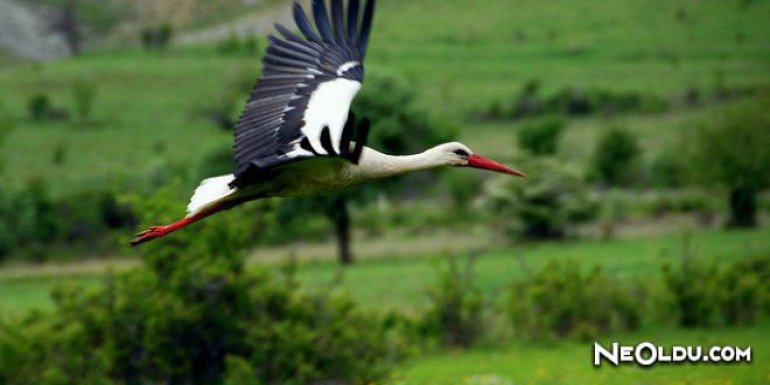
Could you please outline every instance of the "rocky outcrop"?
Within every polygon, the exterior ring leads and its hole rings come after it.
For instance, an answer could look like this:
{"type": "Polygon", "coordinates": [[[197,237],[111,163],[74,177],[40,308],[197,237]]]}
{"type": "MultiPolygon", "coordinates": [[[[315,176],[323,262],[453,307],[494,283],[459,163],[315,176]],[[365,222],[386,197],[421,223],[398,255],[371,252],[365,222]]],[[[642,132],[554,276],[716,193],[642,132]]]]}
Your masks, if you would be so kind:
{"type": "Polygon", "coordinates": [[[69,50],[63,38],[50,30],[43,19],[29,8],[11,0],[0,0],[0,45],[9,53],[25,58],[35,60],[49,60],[69,55],[69,50]]]}

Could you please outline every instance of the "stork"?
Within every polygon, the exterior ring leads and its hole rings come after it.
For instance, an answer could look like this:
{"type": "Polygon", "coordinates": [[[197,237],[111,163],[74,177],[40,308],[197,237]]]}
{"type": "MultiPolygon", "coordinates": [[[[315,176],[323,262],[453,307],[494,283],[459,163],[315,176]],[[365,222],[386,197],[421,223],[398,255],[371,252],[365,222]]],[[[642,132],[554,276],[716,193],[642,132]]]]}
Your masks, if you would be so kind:
{"type": "Polygon", "coordinates": [[[280,25],[274,26],[281,36],[270,36],[262,76],[258,81],[236,126],[234,147],[236,168],[234,174],[204,180],[196,190],[188,206],[188,216],[167,226],[154,226],[136,236],[130,243],[134,246],[156,239],[215,214],[253,200],[272,197],[289,197],[319,195],[376,180],[444,166],[467,167],[489,170],[521,177],[525,174],[477,154],[461,143],[445,143],[417,155],[391,156],[365,146],[371,123],[367,119],[357,120],[350,111],[351,103],[364,81],[364,62],[374,15],[375,0],[367,0],[362,11],[360,0],[349,0],[345,12],[343,0],[331,0],[331,13],[327,11],[326,0],[312,0],[313,25],[301,5],[295,1],[293,13],[299,35],[280,25]]]}

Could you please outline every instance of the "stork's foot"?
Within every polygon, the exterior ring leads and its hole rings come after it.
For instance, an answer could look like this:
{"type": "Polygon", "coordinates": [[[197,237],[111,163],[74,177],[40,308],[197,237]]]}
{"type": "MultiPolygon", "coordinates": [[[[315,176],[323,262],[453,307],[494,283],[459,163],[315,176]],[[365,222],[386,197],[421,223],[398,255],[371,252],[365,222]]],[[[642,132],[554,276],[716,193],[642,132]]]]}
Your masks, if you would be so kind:
{"type": "Polygon", "coordinates": [[[167,235],[171,232],[168,226],[152,226],[147,230],[137,234],[135,238],[130,241],[130,246],[136,246],[153,240],[159,238],[163,237],[167,235]]]}

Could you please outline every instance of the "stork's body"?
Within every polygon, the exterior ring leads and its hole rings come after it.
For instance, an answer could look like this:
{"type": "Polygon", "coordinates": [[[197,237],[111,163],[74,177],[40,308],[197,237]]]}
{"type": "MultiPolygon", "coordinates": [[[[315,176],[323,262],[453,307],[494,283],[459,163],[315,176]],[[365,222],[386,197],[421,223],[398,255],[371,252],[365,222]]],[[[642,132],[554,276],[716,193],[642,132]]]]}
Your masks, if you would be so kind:
{"type": "Polygon", "coordinates": [[[137,245],[163,236],[219,212],[253,200],[270,197],[288,197],[320,195],[372,181],[443,166],[467,166],[520,176],[524,174],[478,155],[460,143],[443,144],[416,155],[396,156],[384,154],[365,146],[370,127],[369,120],[357,121],[349,110],[352,101],[360,89],[364,78],[363,63],[373,19],[375,0],[367,0],[361,16],[359,0],[349,0],[346,14],[342,0],[331,0],[331,17],[327,11],[325,0],[313,0],[314,27],[299,4],[295,3],[294,15],[301,37],[280,26],[275,26],[283,38],[270,36],[263,75],[258,81],[235,130],[235,151],[236,169],[234,174],[204,180],[189,203],[187,218],[166,226],[155,226],[139,234],[131,243],[137,245]]]}

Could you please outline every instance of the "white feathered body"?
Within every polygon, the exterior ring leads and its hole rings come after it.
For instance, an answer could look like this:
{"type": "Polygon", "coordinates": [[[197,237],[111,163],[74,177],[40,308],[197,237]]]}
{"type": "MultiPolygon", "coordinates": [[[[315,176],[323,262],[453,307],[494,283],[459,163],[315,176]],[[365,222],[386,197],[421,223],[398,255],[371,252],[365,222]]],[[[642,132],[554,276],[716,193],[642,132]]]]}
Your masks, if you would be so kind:
{"type": "Polygon", "coordinates": [[[321,195],[371,181],[428,169],[446,164],[447,160],[441,148],[447,144],[429,150],[421,154],[404,156],[390,156],[369,148],[364,148],[359,164],[357,165],[340,158],[324,157],[312,158],[287,164],[272,170],[267,178],[260,182],[238,189],[231,189],[229,185],[234,179],[233,174],[204,180],[196,190],[188,207],[188,216],[192,216],[223,202],[230,201],[243,201],[271,197],[291,197],[321,195]]]}

